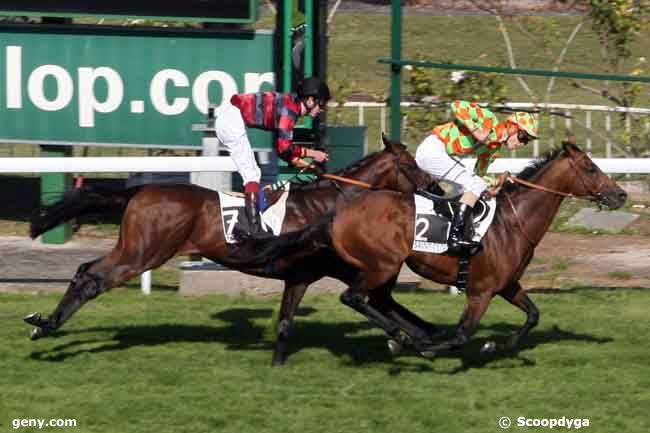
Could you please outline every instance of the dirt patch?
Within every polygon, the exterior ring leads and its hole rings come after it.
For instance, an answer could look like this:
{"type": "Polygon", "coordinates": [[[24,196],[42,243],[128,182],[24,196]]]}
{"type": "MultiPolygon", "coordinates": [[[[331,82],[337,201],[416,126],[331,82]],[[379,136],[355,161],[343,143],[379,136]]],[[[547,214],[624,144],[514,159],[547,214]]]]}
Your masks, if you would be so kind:
{"type": "Polygon", "coordinates": [[[523,280],[525,288],[565,288],[578,285],[613,287],[650,287],[650,238],[642,236],[616,235],[589,235],[562,233],[548,233],[538,247],[533,261],[529,266],[523,280]]]}

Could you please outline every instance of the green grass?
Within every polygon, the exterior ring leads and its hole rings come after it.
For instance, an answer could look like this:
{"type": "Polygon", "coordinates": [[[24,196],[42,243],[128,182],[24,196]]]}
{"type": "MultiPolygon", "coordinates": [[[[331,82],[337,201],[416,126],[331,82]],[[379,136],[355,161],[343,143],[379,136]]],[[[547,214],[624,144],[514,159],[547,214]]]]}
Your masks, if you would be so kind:
{"type": "Polygon", "coordinates": [[[551,261],[551,270],[555,272],[561,272],[567,270],[569,266],[568,262],[564,259],[559,257],[553,257],[551,261]]]}
{"type": "MultiPolygon", "coordinates": [[[[367,93],[382,101],[389,95],[389,66],[377,63],[378,58],[390,58],[390,16],[339,13],[329,28],[328,79],[335,96],[353,93],[367,93]]],[[[420,59],[438,62],[448,61],[465,64],[500,66],[508,66],[504,43],[494,18],[489,16],[420,16],[403,16],[402,58],[407,59],[420,59]]],[[[585,25],[568,50],[561,71],[606,72],[599,55],[598,40],[589,25],[585,25]]],[[[536,36],[549,27],[557,28],[559,36],[554,40],[549,40],[549,48],[557,55],[561,50],[566,39],[581,18],[576,16],[526,17],[523,25],[536,36]]],[[[549,61],[538,46],[513,25],[508,25],[518,68],[549,69],[549,61]]],[[[555,91],[548,102],[609,105],[602,97],[574,88],[569,79],[557,78],[555,84],[555,91]]],[[[547,118],[543,118],[541,128],[543,136],[542,152],[548,149],[550,137],[557,145],[564,136],[564,119],[556,118],[556,133],[551,137],[547,118]]],[[[378,110],[366,111],[370,149],[375,149],[379,144],[380,127],[378,110]]],[[[509,101],[530,101],[530,97],[514,78],[506,76],[509,101]]],[[[650,35],[646,32],[639,34],[632,48],[632,58],[647,56],[647,45],[650,35]]],[[[413,150],[428,131],[419,128],[408,128],[408,122],[403,137],[413,150]]],[[[540,98],[544,99],[549,80],[545,77],[526,77],[527,82],[540,98]]],[[[346,124],[357,124],[357,110],[348,108],[337,121],[346,124]]],[[[600,156],[604,153],[604,141],[600,136],[593,135],[593,151],[600,156]]],[[[604,133],[604,116],[593,114],[593,129],[604,133]]],[[[584,128],[574,123],[573,128],[579,143],[584,143],[587,136],[584,128]]],[[[645,106],[650,102],[648,91],[643,91],[636,105],[645,106]]],[[[404,71],[403,94],[408,95],[411,91],[407,84],[408,72],[404,71]]],[[[613,126],[617,135],[622,130],[617,118],[613,118],[613,126]]],[[[602,82],[586,81],[587,85],[602,89],[602,82]]],[[[578,120],[585,123],[584,114],[578,114],[578,120]]],[[[633,131],[643,134],[642,125],[633,131]]],[[[527,156],[524,149],[517,156],[527,156]]],[[[330,115],[330,122],[336,116],[330,115]]]]}
{"type": "MultiPolygon", "coordinates": [[[[479,355],[479,347],[490,337],[503,338],[523,322],[523,315],[504,301],[495,299],[476,337],[465,350],[430,361],[408,354],[393,359],[388,353],[382,333],[368,325],[362,317],[337,303],[336,296],[313,296],[306,299],[296,321],[291,356],[287,365],[279,369],[270,368],[271,344],[267,336],[279,298],[233,299],[221,297],[183,298],[172,292],[157,292],[146,298],[129,289],[119,289],[90,303],[53,338],[30,342],[20,316],[36,309],[47,313],[56,303],[59,296],[0,295],[0,390],[0,431],[11,431],[12,418],[75,418],[78,428],[56,428],[61,432],[300,432],[500,432],[497,422],[500,416],[539,418],[589,418],[591,433],[610,432],[643,433],[650,428],[647,408],[650,403],[650,367],[647,361],[650,291],[636,290],[599,291],[581,288],[562,295],[532,294],[541,312],[541,321],[519,353],[499,356],[479,355]]],[[[461,297],[430,294],[398,294],[398,298],[438,324],[454,324],[465,300],[461,297]]],[[[513,427],[509,431],[548,431],[513,427]]]]}
{"type": "Polygon", "coordinates": [[[622,280],[628,280],[632,278],[632,274],[628,272],[624,271],[613,271],[608,273],[608,277],[615,279],[622,280]]]}

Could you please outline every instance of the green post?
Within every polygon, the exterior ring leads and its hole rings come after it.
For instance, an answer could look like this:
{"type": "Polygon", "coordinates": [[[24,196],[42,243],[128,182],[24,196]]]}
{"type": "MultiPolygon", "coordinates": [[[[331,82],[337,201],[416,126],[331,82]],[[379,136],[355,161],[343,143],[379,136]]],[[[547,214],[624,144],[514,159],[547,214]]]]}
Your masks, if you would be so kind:
{"type": "MultiPolygon", "coordinates": [[[[52,204],[62,198],[64,192],[70,188],[72,184],[72,176],[68,173],[46,173],[41,175],[41,204],[46,205],[52,204]]],[[[45,233],[42,238],[42,242],[46,244],[63,244],[71,238],[72,232],[71,223],[65,223],[45,233]]],[[[48,157],[64,157],[71,156],[72,152],[72,148],[68,146],[61,146],[43,145],[41,148],[41,155],[48,157]]]]}
{"type": "Polygon", "coordinates": [[[282,2],[283,8],[283,19],[284,25],[282,39],[283,43],[282,62],[283,75],[282,88],[283,92],[291,92],[292,73],[291,52],[292,47],[291,30],[293,11],[293,0],[285,0],[282,2]]]}
{"type": "MultiPolygon", "coordinates": [[[[390,138],[395,141],[400,141],[401,137],[401,110],[400,106],[401,98],[401,65],[391,64],[391,83],[390,106],[390,138]]],[[[391,14],[392,18],[391,33],[391,56],[392,60],[401,60],[401,38],[402,16],[401,0],[392,0],[392,9],[391,14]]]]}
{"type": "MultiPolygon", "coordinates": [[[[314,15],[313,0],[305,0],[305,21],[306,29],[305,27],[304,52],[304,65],[303,69],[305,78],[313,75],[313,47],[314,15]]],[[[304,123],[306,128],[312,128],[312,117],[306,117],[304,123]]]]}

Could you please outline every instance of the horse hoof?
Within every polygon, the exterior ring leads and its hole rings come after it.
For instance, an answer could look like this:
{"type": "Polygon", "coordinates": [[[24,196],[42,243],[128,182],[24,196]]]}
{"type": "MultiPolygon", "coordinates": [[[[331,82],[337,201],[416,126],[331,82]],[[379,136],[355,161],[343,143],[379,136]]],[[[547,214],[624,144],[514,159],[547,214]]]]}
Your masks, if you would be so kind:
{"type": "Polygon", "coordinates": [[[39,326],[41,325],[43,321],[42,322],[41,314],[37,312],[34,312],[24,317],[23,320],[28,324],[35,326],[39,326]]]}
{"type": "Polygon", "coordinates": [[[480,352],[483,353],[492,353],[496,352],[497,348],[497,344],[493,341],[487,341],[481,348],[480,352]]]}
{"type": "Polygon", "coordinates": [[[30,339],[33,341],[37,340],[40,338],[44,336],[44,334],[42,328],[36,327],[34,327],[31,332],[30,335],[30,339]]]}
{"type": "Polygon", "coordinates": [[[402,351],[403,345],[398,341],[394,339],[389,339],[387,343],[390,351],[392,355],[397,355],[402,351]]]}
{"type": "Polygon", "coordinates": [[[430,359],[433,358],[435,358],[436,354],[437,353],[433,350],[428,349],[426,350],[422,350],[419,352],[422,357],[430,359]]]}
{"type": "Polygon", "coordinates": [[[282,367],[285,363],[286,359],[280,356],[274,356],[272,360],[272,367],[282,367]]]}

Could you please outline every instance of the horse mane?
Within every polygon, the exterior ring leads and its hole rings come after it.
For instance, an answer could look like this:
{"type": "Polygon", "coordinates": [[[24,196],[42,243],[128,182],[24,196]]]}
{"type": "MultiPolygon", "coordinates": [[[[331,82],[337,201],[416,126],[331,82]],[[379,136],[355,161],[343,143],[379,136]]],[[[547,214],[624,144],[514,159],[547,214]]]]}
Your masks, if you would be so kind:
{"type": "MultiPolygon", "coordinates": [[[[534,160],[521,171],[517,176],[520,179],[530,181],[549,163],[557,158],[563,150],[562,148],[555,148],[534,160]]],[[[499,193],[499,197],[506,193],[510,193],[520,189],[521,185],[517,183],[506,182],[499,193]]]]}

